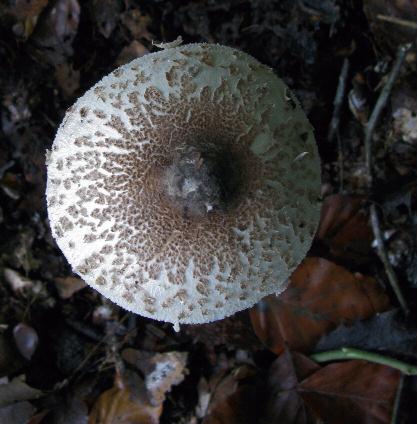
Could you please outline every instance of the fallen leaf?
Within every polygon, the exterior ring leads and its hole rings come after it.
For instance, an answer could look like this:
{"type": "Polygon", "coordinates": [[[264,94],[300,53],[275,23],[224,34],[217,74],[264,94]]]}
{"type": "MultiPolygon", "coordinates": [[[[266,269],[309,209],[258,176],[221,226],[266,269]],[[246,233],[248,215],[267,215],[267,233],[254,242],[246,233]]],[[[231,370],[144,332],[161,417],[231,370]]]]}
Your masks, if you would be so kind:
{"type": "Polygon", "coordinates": [[[331,364],[324,367],[300,383],[301,394],[304,400],[314,411],[317,416],[326,422],[336,422],[342,424],[358,423],[362,422],[371,423],[391,423],[391,412],[401,375],[399,371],[386,366],[358,360],[351,361],[331,364]]]}
{"type": "Polygon", "coordinates": [[[14,15],[20,19],[23,19],[29,17],[38,16],[47,5],[49,0],[15,0],[13,5],[11,11],[14,15]]]}
{"type": "Polygon", "coordinates": [[[332,255],[341,259],[355,261],[355,263],[362,263],[371,257],[371,245],[373,238],[372,230],[369,221],[368,210],[364,208],[364,199],[359,196],[336,194],[326,197],[323,203],[319,227],[316,234],[316,240],[320,240],[327,245],[332,255]]]}
{"type": "Polygon", "coordinates": [[[116,61],[116,66],[121,66],[135,59],[143,56],[149,52],[143,44],[136,40],[133,40],[130,44],[123,48],[118,57],[116,61]]]}
{"type": "Polygon", "coordinates": [[[88,424],[88,408],[85,402],[80,397],[78,393],[71,391],[64,391],[48,397],[48,410],[43,411],[39,422],[42,422],[42,417],[47,415],[46,422],[53,424],[88,424]]]}
{"type": "Polygon", "coordinates": [[[18,323],[13,329],[13,335],[15,342],[16,346],[20,353],[25,359],[30,360],[34,353],[38,345],[39,339],[38,335],[34,328],[24,323],[18,323]]]}
{"type": "Polygon", "coordinates": [[[129,377],[116,377],[114,387],[102,393],[94,405],[90,413],[88,424],[155,424],[159,423],[159,418],[162,412],[162,404],[157,406],[152,406],[144,394],[144,383],[137,374],[130,373],[129,377]]]}
{"type": "Polygon", "coordinates": [[[56,66],[55,72],[55,76],[58,86],[66,99],[72,98],[74,94],[78,89],[80,84],[80,70],[74,70],[71,63],[64,62],[56,66]]]}
{"type": "Polygon", "coordinates": [[[9,375],[13,374],[17,371],[24,366],[25,362],[19,354],[16,349],[15,344],[12,337],[7,334],[0,334],[0,378],[9,375]]]}
{"type": "Polygon", "coordinates": [[[224,376],[216,386],[213,391],[210,402],[208,406],[205,418],[203,420],[203,424],[252,424],[258,421],[259,409],[255,406],[259,405],[261,398],[259,387],[260,382],[255,369],[247,365],[243,365],[233,370],[224,376]]]}
{"type": "Polygon", "coordinates": [[[0,422],[6,424],[19,424],[26,423],[36,410],[30,403],[26,401],[22,401],[0,408],[0,422]]]}
{"type": "Polygon", "coordinates": [[[77,0],[58,0],[54,3],[54,7],[50,9],[46,15],[39,19],[36,30],[32,35],[30,40],[31,44],[31,52],[37,59],[39,63],[55,66],[65,62],[73,55],[73,51],[72,44],[77,33],[80,17],[80,6],[77,0]]]}
{"type": "Polygon", "coordinates": [[[144,15],[137,9],[133,9],[123,13],[121,16],[121,21],[124,26],[129,30],[131,34],[134,39],[139,39],[143,38],[150,41],[154,38],[149,32],[147,28],[151,24],[151,19],[148,15],[144,15]]]}
{"type": "Polygon", "coordinates": [[[14,292],[18,292],[24,290],[22,289],[31,288],[33,285],[33,281],[23,276],[16,271],[5,267],[4,271],[4,275],[5,279],[9,284],[11,288],[14,292]]]}
{"type": "Polygon", "coordinates": [[[170,391],[172,386],[176,385],[182,382],[187,371],[185,367],[187,362],[187,353],[183,352],[151,353],[130,348],[126,348],[122,353],[122,358],[127,362],[141,370],[145,377],[145,386],[150,403],[155,406],[161,405],[165,399],[166,393],[170,391]]]}
{"type": "Polygon", "coordinates": [[[10,383],[0,384],[0,407],[3,407],[19,401],[24,401],[38,398],[42,395],[41,391],[33,388],[26,384],[23,376],[19,376],[14,378],[10,383]]]}
{"type": "Polygon", "coordinates": [[[63,299],[67,299],[72,298],[73,294],[86,287],[86,283],[82,279],[75,277],[58,277],[54,279],[55,285],[57,289],[59,297],[63,299]]]}
{"type": "Polygon", "coordinates": [[[93,20],[96,24],[100,33],[106,38],[109,38],[118,23],[119,16],[122,9],[121,1],[117,0],[92,0],[88,3],[90,3],[91,12],[91,16],[93,20]]]}
{"type": "Polygon", "coordinates": [[[262,409],[260,422],[304,424],[315,422],[312,412],[304,402],[298,390],[299,381],[303,380],[319,370],[320,366],[307,357],[296,352],[290,352],[286,349],[273,363],[270,367],[268,373],[268,379],[266,382],[268,396],[262,409]]]}
{"type": "Polygon", "coordinates": [[[386,366],[357,360],[335,363],[320,367],[311,360],[301,354],[285,351],[271,366],[268,374],[267,389],[270,395],[266,402],[266,406],[262,409],[260,422],[270,423],[274,422],[293,423],[300,424],[318,422],[345,424],[357,423],[370,423],[375,424],[389,423],[396,393],[401,375],[399,371],[386,366]]]}
{"type": "Polygon", "coordinates": [[[348,346],[366,350],[380,350],[389,351],[404,355],[417,357],[417,325],[414,317],[405,318],[401,310],[396,309],[378,314],[367,320],[357,320],[353,322],[351,326],[341,324],[334,330],[322,336],[316,345],[314,350],[317,352],[337,349],[343,346],[348,346]]]}
{"type": "Polygon", "coordinates": [[[291,350],[308,351],[313,347],[321,336],[330,331],[342,322],[351,322],[356,319],[365,319],[388,309],[390,305],[388,297],[373,278],[351,273],[346,269],[322,258],[306,258],[292,275],[290,284],[286,291],[278,296],[272,295],[265,298],[254,307],[250,312],[253,327],[260,340],[270,349],[280,355],[287,344],[291,350]]]}
{"type": "Polygon", "coordinates": [[[20,21],[14,25],[13,30],[15,34],[22,37],[26,39],[31,35],[36,25],[39,16],[43,10],[48,4],[48,0],[15,0],[13,5],[9,11],[20,21]]]}

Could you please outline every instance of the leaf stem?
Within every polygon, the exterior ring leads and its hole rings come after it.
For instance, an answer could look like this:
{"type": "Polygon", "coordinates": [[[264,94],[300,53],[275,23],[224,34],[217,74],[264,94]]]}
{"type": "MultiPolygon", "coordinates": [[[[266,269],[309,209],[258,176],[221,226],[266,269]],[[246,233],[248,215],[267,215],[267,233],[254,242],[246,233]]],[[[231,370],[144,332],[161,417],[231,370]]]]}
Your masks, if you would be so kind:
{"type": "Polygon", "coordinates": [[[318,353],[311,355],[311,359],[319,363],[324,362],[339,360],[357,359],[388,366],[397,369],[406,375],[417,375],[417,366],[398,360],[394,358],[371,352],[348,347],[344,347],[338,350],[332,350],[318,353]]]}

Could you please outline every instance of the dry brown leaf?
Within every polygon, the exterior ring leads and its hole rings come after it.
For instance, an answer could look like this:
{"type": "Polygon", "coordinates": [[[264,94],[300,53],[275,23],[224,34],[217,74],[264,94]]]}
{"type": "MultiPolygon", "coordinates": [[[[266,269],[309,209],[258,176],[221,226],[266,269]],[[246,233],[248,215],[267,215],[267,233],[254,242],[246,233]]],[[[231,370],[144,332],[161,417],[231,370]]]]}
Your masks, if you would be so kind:
{"type": "Polygon", "coordinates": [[[235,369],[224,377],[216,386],[212,394],[203,423],[204,424],[252,424],[256,422],[259,415],[259,410],[257,407],[260,403],[261,398],[257,383],[259,383],[256,370],[250,366],[244,365],[235,369]]]}
{"type": "Polygon", "coordinates": [[[336,327],[339,323],[368,318],[379,312],[389,309],[390,305],[388,297],[373,278],[351,273],[346,269],[322,258],[306,258],[291,277],[291,282],[287,290],[278,296],[272,295],[265,298],[252,309],[250,313],[255,332],[261,340],[273,351],[278,354],[282,353],[287,344],[291,350],[307,351],[313,347],[320,337],[336,327]]]}
{"type": "Polygon", "coordinates": [[[61,90],[65,98],[70,99],[78,89],[80,82],[80,70],[73,70],[73,64],[65,62],[57,65],[55,71],[55,76],[58,86],[61,90]]]}
{"type": "Polygon", "coordinates": [[[91,15],[93,20],[96,24],[100,33],[106,38],[109,38],[118,23],[120,13],[122,9],[122,5],[120,1],[116,0],[91,0],[89,3],[91,10],[91,15]]]}
{"type": "Polygon", "coordinates": [[[135,376],[137,388],[125,382],[120,378],[116,378],[115,386],[101,394],[90,412],[88,424],[155,424],[159,423],[159,418],[162,412],[162,404],[158,406],[152,406],[144,395],[142,390],[144,381],[140,381],[139,377],[135,376]]]}
{"type": "Polygon", "coordinates": [[[400,378],[400,372],[389,367],[358,360],[335,363],[321,367],[304,355],[293,352],[285,351],[272,365],[268,374],[267,389],[269,397],[264,408],[262,408],[260,423],[290,423],[303,424],[320,422],[341,424],[362,423],[376,424],[389,423],[393,405],[400,378]]]}
{"type": "Polygon", "coordinates": [[[128,348],[123,351],[122,356],[125,361],[135,366],[142,371],[145,377],[145,386],[148,397],[152,405],[156,406],[162,404],[165,399],[166,393],[170,391],[172,386],[176,385],[182,382],[187,371],[186,366],[188,353],[184,352],[151,353],[128,348]]]}
{"type": "Polygon", "coordinates": [[[117,66],[121,66],[135,59],[143,56],[149,52],[143,44],[136,40],[133,40],[130,44],[123,48],[118,57],[115,64],[117,66]]]}
{"type": "Polygon", "coordinates": [[[82,279],[75,277],[58,277],[54,279],[55,285],[57,289],[59,297],[65,299],[72,298],[73,294],[86,287],[86,283],[82,279]]]}
{"type": "Polygon", "coordinates": [[[31,38],[31,53],[42,65],[46,64],[56,66],[65,62],[73,55],[73,51],[72,44],[78,31],[81,9],[78,0],[56,0],[53,6],[44,17],[44,14],[37,24],[37,29],[33,34],[31,38]]]}
{"type": "Polygon", "coordinates": [[[147,40],[151,41],[153,38],[152,34],[150,34],[147,28],[151,23],[151,19],[148,15],[143,15],[138,9],[134,9],[125,12],[121,16],[121,21],[124,26],[129,30],[134,39],[139,39],[143,38],[147,40]]]}
{"type": "Polygon", "coordinates": [[[325,198],[322,208],[320,222],[318,230],[316,234],[316,240],[320,240],[327,245],[332,255],[345,260],[352,260],[356,263],[361,263],[370,258],[371,249],[371,245],[373,238],[373,233],[369,223],[369,216],[368,211],[365,207],[363,198],[359,196],[336,194],[325,198]]]}

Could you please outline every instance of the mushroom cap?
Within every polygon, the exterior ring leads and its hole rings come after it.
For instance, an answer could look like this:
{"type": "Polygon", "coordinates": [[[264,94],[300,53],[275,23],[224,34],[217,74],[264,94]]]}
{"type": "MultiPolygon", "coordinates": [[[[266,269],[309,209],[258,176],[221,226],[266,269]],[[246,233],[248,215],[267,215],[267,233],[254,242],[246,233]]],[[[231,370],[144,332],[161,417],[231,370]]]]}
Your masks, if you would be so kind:
{"type": "Polygon", "coordinates": [[[320,162],[311,126],[291,91],[270,69],[239,50],[215,44],[188,44],[146,55],[116,69],[83,95],[67,112],[47,157],[48,171],[46,195],[52,234],[75,272],[102,294],[125,309],[148,317],[173,323],[202,323],[220,319],[251,306],[266,295],[283,291],[292,272],[306,255],[318,224],[320,208],[320,162]]]}

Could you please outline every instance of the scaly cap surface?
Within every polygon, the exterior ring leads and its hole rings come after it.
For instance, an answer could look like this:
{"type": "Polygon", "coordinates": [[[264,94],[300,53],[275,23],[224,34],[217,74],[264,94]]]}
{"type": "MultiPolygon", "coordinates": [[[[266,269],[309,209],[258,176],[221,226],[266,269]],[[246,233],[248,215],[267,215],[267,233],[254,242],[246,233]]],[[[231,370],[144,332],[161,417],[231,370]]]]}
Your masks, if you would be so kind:
{"type": "Polygon", "coordinates": [[[48,159],[47,201],[52,234],[74,270],[90,285],[123,308],[156,319],[175,323],[202,323],[219,319],[251,306],[266,295],[283,291],[289,277],[309,249],[319,220],[320,163],[311,127],[297,101],[286,86],[270,69],[243,52],[224,46],[208,44],[189,44],[149,54],[117,69],[94,86],[69,109],[58,131],[48,159]],[[202,165],[207,178],[197,181],[192,173],[202,165]],[[213,173],[220,189],[205,190],[213,173]],[[195,201],[196,192],[205,192],[195,201]]]}

